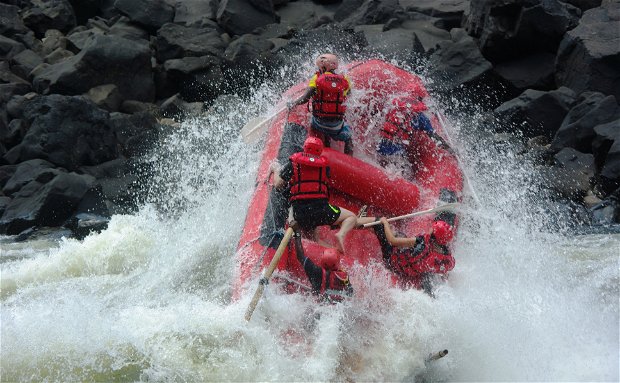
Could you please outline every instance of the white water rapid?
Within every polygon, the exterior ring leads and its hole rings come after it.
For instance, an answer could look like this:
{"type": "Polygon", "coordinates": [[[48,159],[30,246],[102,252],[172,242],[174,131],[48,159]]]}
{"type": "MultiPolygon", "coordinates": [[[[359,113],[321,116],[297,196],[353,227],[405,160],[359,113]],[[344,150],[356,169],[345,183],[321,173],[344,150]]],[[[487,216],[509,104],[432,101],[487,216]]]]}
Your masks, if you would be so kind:
{"type": "MultiPolygon", "coordinates": [[[[107,230],[80,241],[68,239],[50,245],[36,242],[15,243],[6,238],[0,243],[1,291],[1,382],[78,382],[324,381],[539,381],[619,381],[619,280],[620,234],[572,235],[558,219],[539,184],[533,166],[523,162],[509,147],[499,150],[483,138],[475,138],[470,130],[479,115],[448,115],[452,136],[479,202],[467,197],[454,253],[457,264],[447,283],[438,289],[435,300],[417,290],[389,289],[368,270],[355,269],[358,295],[348,304],[318,309],[323,314],[309,333],[302,326],[313,303],[299,295],[282,295],[270,287],[249,324],[243,316],[257,283],[252,283],[240,301],[230,301],[234,255],[253,188],[260,150],[245,146],[236,133],[249,118],[272,111],[280,93],[279,86],[259,85],[250,101],[233,97],[213,109],[205,119],[186,122],[149,157],[156,169],[150,200],[136,215],[114,216],[107,230]],[[425,356],[446,348],[449,355],[425,367],[425,356]],[[304,335],[304,342],[286,341],[304,335]]],[[[298,82],[311,73],[311,63],[303,61],[290,71],[298,82]]]]}

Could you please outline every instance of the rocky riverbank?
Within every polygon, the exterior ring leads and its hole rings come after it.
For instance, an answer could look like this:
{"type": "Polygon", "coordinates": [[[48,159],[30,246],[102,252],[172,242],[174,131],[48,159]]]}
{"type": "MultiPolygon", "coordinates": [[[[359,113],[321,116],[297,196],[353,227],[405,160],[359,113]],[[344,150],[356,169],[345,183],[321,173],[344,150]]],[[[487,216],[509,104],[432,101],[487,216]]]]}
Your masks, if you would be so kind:
{"type": "Polygon", "coordinates": [[[523,146],[523,155],[536,159],[547,175],[549,187],[562,199],[573,202],[588,223],[601,225],[620,223],[620,2],[607,0],[514,0],[492,1],[384,0],[300,1],[272,0],[4,0],[0,10],[0,233],[25,235],[41,227],[69,227],[77,237],[105,226],[109,215],[133,211],[141,202],[150,171],[141,158],[161,136],[174,129],[174,122],[202,112],[221,95],[243,92],[250,84],[236,74],[250,71],[259,77],[286,63],[289,56],[302,54],[308,46],[321,47],[320,42],[327,41],[342,55],[379,55],[414,64],[424,59],[436,92],[465,92],[483,87],[497,95],[487,114],[498,135],[508,133],[523,146]]]}

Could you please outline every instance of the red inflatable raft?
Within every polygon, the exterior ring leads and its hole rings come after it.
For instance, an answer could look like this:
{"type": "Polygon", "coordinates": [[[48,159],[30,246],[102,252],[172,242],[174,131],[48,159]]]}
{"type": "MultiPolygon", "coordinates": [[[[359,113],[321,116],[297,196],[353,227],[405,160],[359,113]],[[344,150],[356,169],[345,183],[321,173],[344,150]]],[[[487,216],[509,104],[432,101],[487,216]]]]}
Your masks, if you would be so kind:
{"type": "MultiPolygon", "coordinates": [[[[357,213],[362,206],[368,205],[368,216],[395,216],[433,208],[442,202],[454,202],[460,199],[463,185],[463,178],[456,159],[423,133],[415,136],[407,163],[409,167],[396,176],[393,169],[385,169],[375,149],[389,104],[395,96],[415,94],[428,104],[428,94],[419,77],[379,59],[349,64],[343,71],[351,80],[353,92],[346,115],[353,132],[355,151],[353,156],[342,154],[342,144],[335,141],[323,153],[330,161],[332,185],[330,203],[357,213]]],[[[245,223],[236,254],[238,266],[233,285],[233,298],[237,299],[245,288],[251,287],[248,282],[256,279],[271,261],[284,233],[288,211],[288,202],[282,194],[273,188],[267,180],[271,163],[275,161],[285,164],[289,156],[300,149],[306,137],[311,115],[306,105],[300,105],[289,113],[283,112],[273,119],[266,135],[265,148],[258,171],[256,189],[249,206],[245,223]]],[[[346,269],[356,263],[364,265],[374,262],[381,265],[382,255],[378,241],[372,229],[359,229],[350,231],[345,242],[346,253],[341,262],[346,269]]],[[[292,240],[281,258],[273,275],[307,287],[308,281],[295,255],[292,240]]],[[[396,230],[409,236],[415,236],[429,231],[435,215],[429,214],[398,222],[396,230]]],[[[304,238],[303,242],[306,255],[318,264],[323,248],[304,238]]],[[[446,137],[438,116],[429,109],[426,113],[438,135],[446,137]]],[[[307,81],[290,88],[283,96],[284,100],[295,97],[307,86],[307,81]]],[[[323,226],[320,233],[328,243],[337,231],[323,226]]]]}

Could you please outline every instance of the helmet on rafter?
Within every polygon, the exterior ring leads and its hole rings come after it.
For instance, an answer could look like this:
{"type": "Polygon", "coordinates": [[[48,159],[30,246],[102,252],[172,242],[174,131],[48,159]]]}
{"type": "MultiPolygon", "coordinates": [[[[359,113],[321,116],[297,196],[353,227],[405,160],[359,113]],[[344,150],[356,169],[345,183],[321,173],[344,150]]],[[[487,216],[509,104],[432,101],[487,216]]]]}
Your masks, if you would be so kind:
{"type": "Polygon", "coordinates": [[[333,270],[337,270],[339,268],[340,260],[340,253],[337,249],[333,248],[328,248],[324,250],[321,260],[321,267],[329,271],[333,270]]]}
{"type": "Polygon", "coordinates": [[[303,151],[306,153],[311,154],[316,156],[320,156],[323,151],[324,146],[322,140],[317,137],[311,136],[305,140],[303,147],[303,151]]]}
{"type": "Polygon", "coordinates": [[[444,221],[439,220],[432,223],[432,234],[437,244],[441,245],[445,245],[449,242],[454,238],[454,231],[451,225],[444,221]]]}
{"type": "Polygon", "coordinates": [[[339,61],[337,56],[329,53],[325,53],[320,55],[316,60],[316,65],[321,73],[328,72],[332,72],[338,68],[339,61]]]}

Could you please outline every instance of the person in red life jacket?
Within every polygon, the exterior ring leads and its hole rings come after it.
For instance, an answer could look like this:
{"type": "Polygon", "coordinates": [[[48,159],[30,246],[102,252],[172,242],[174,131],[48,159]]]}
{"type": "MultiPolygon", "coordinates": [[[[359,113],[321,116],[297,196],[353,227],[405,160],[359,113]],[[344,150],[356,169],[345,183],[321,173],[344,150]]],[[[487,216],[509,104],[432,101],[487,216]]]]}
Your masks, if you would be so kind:
{"type": "Polygon", "coordinates": [[[426,105],[416,98],[410,97],[400,97],[393,99],[391,108],[387,115],[383,126],[380,131],[381,139],[377,147],[377,152],[382,155],[389,156],[399,154],[404,154],[412,139],[412,135],[414,131],[422,131],[438,142],[441,147],[452,153],[452,150],[446,141],[434,131],[430,121],[422,112],[428,109],[426,105]]]}
{"type": "Polygon", "coordinates": [[[357,225],[357,216],[349,210],[329,204],[329,166],[328,159],[321,155],[323,148],[323,143],[319,138],[311,136],[304,141],[303,152],[296,152],[289,158],[289,162],[280,169],[272,169],[274,173],[274,186],[280,190],[287,186],[290,194],[289,199],[292,207],[293,218],[299,225],[301,229],[307,232],[314,231],[318,225],[340,225],[340,229],[336,235],[340,250],[344,252],[344,239],[347,233],[357,225]]]}
{"type": "Polygon", "coordinates": [[[346,110],[345,102],[351,90],[350,81],[346,76],[336,73],[338,66],[338,57],[332,54],[321,54],[316,61],[318,70],[310,80],[305,93],[300,97],[287,103],[289,109],[297,105],[305,103],[312,98],[312,113],[311,128],[325,137],[324,143],[328,147],[330,138],[345,143],[344,150],[345,154],[353,154],[352,134],[350,127],[346,122],[344,118],[346,110]]]}
{"type": "Polygon", "coordinates": [[[385,266],[399,276],[404,282],[418,288],[422,288],[432,296],[432,286],[430,286],[430,275],[435,274],[445,275],[455,267],[455,261],[447,245],[454,238],[454,228],[444,220],[434,220],[430,233],[412,238],[395,236],[386,218],[381,216],[382,225],[375,225],[373,228],[381,246],[385,266]]]}
{"type": "Polygon", "coordinates": [[[340,268],[340,253],[337,249],[331,248],[326,248],[323,253],[320,263],[320,265],[316,265],[312,260],[305,255],[301,239],[301,233],[297,231],[294,234],[294,239],[296,254],[297,258],[302,266],[310,282],[312,290],[312,294],[318,296],[322,302],[335,303],[341,302],[347,298],[353,296],[353,288],[349,281],[348,273],[340,268]]]}

